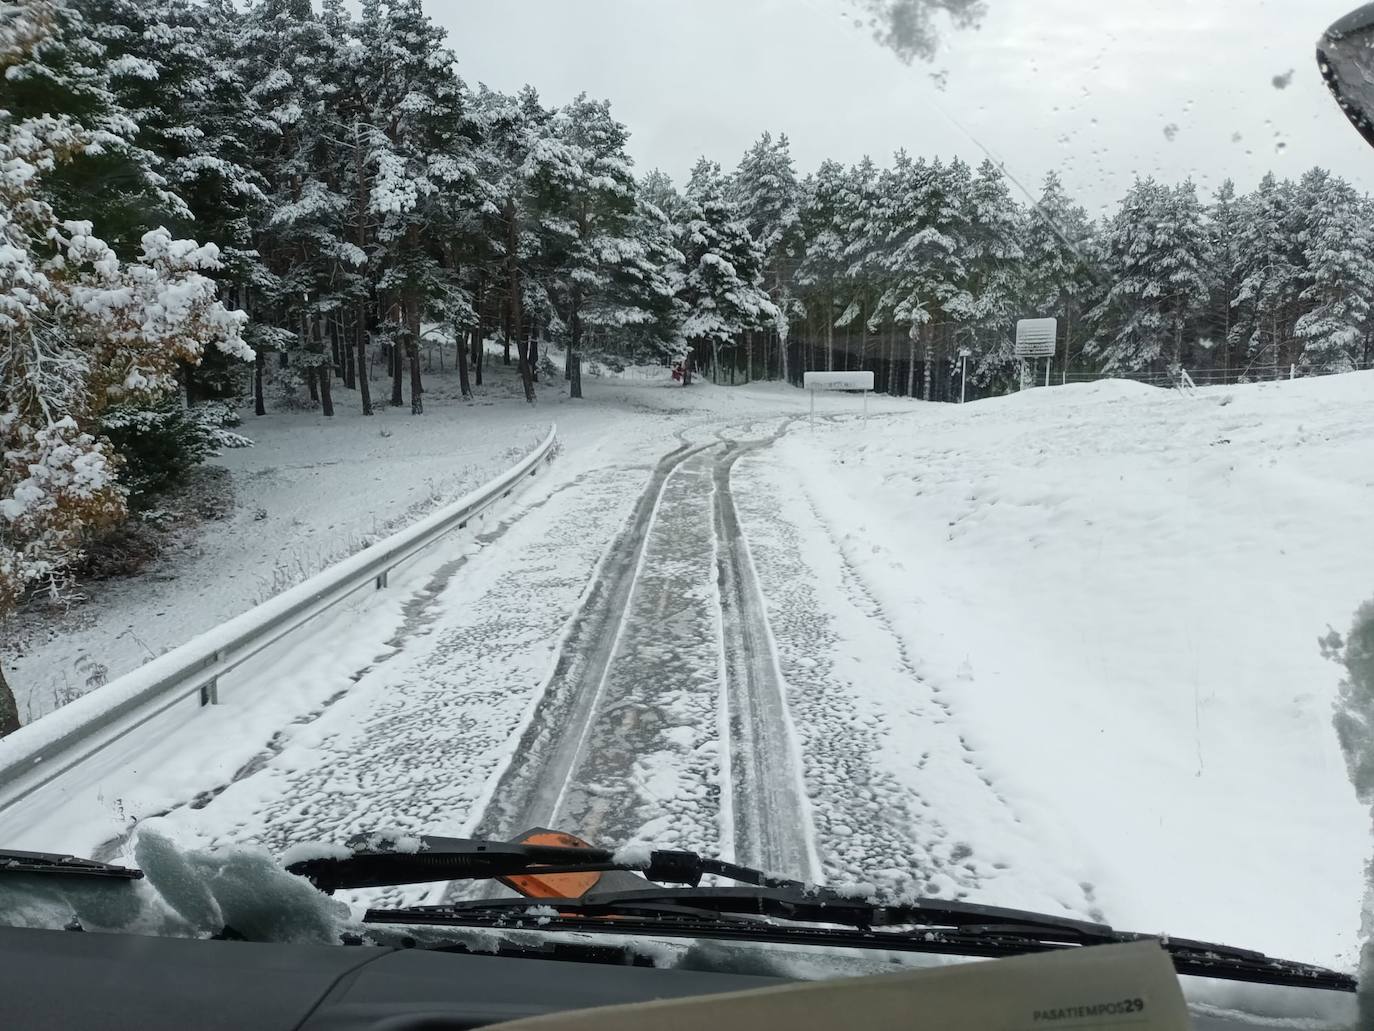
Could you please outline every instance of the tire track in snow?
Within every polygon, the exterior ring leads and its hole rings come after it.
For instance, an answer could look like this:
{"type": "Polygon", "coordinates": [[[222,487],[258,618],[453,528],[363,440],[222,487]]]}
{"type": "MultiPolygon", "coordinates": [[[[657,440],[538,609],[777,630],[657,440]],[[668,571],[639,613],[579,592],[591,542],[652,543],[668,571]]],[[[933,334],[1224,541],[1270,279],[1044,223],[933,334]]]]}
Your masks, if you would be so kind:
{"type": "Polygon", "coordinates": [[[723,665],[725,669],[730,772],[733,798],[734,853],[737,861],[782,875],[815,882],[820,875],[809,804],[806,797],[784,683],[749,546],[741,527],[730,483],[735,463],[744,455],[770,445],[777,438],[732,445],[714,464],[714,520],[717,545],[717,574],[721,612],[723,665]]]}
{"type": "MultiPolygon", "coordinates": [[[[571,631],[566,635],[555,675],[473,834],[503,838],[535,825],[559,826],[608,844],[636,841],[719,852],[782,873],[814,879],[818,870],[784,692],[752,563],[731,496],[730,472],[740,456],[777,439],[682,448],[665,457],[624,534],[617,540],[571,631]]],[[[454,884],[449,898],[472,891],[454,884]]]]}
{"type": "Polygon", "coordinates": [[[556,820],[560,802],[580,763],[600,707],[600,700],[614,657],[616,644],[642,568],[652,526],[671,475],[683,464],[710,445],[691,446],[685,442],[659,461],[627,522],[602,557],[587,586],[574,617],[563,631],[554,667],[505,766],[489,788],[480,816],[472,821],[471,834],[483,838],[508,838],[534,826],[551,826],[556,820]]]}
{"type": "Polygon", "coordinates": [[[603,843],[641,842],[711,852],[721,850],[721,778],[717,713],[720,694],[711,524],[712,474],[716,449],[711,448],[677,465],[668,477],[648,533],[633,588],[616,631],[611,661],[597,690],[597,714],[584,733],[577,764],[552,808],[560,825],[603,843]]]}

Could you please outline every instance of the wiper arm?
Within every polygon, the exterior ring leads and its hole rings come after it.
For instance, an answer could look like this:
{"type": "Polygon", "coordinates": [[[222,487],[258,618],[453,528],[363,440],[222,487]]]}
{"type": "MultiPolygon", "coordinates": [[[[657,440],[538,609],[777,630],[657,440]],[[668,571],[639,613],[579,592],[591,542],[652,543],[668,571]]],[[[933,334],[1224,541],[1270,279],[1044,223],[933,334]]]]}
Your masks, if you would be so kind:
{"type": "Polygon", "coordinates": [[[0,874],[32,874],[74,877],[96,877],[133,880],[143,878],[142,871],[63,854],[0,850],[0,874]]]}
{"type": "Polygon", "coordinates": [[[885,903],[862,899],[830,888],[797,884],[785,887],[650,889],[600,893],[572,900],[483,899],[399,910],[373,910],[368,913],[397,913],[439,916],[461,913],[525,913],[533,904],[552,906],[561,913],[593,917],[616,916],[630,912],[658,912],[664,907],[682,907],[715,916],[765,917],[800,923],[834,924],[864,929],[921,926],[953,928],[981,928],[995,925],[1029,929],[1066,943],[1097,943],[1116,933],[1106,925],[1013,909],[947,900],[925,899],[885,903]]]}
{"type": "Polygon", "coordinates": [[[762,887],[801,888],[802,883],[687,851],[653,850],[631,860],[607,850],[435,837],[413,838],[410,847],[398,847],[397,841],[373,834],[355,836],[347,844],[352,851],[348,856],[310,858],[286,864],[287,871],[308,878],[319,890],[329,893],[339,889],[381,887],[455,880],[488,880],[534,873],[544,875],[617,871],[633,872],[655,883],[698,885],[705,875],[715,875],[762,887]]]}
{"type": "Polygon", "coordinates": [[[1075,947],[1154,940],[1169,954],[1178,973],[1212,978],[1352,992],[1358,987],[1354,977],[1319,967],[1269,957],[1261,953],[1218,944],[1118,931],[1106,925],[978,904],[923,899],[887,904],[854,900],[825,888],[738,888],[619,892],[566,900],[476,900],[437,906],[367,911],[365,923],[523,929],[542,932],[569,931],[603,934],[720,939],[994,958],[1075,947]]]}

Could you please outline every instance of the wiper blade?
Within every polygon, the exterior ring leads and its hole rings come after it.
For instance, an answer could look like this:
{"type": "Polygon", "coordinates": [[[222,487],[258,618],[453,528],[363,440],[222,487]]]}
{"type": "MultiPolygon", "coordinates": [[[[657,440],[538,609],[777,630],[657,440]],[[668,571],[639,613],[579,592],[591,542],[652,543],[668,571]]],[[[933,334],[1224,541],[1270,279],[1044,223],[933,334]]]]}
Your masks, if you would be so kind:
{"type": "Polygon", "coordinates": [[[686,851],[654,850],[628,861],[607,850],[440,837],[418,837],[402,848],[397,840],[374,834],[354,836],[347,844],[352,851],[349,856],[312,858],[286,864],[287,871],[306,877],[321,891],[389,886],[457,880],[491,880],[536,872],[542,875],[619,871],[636,873],[652,882],[695,886],[708,874],[765,887],[801,888],[803,883],[686,851]]]}
{"type": "Polygon", "coordinates": [[[0,850],[0,874],[33,874],[75,877],[97,877],[121,879],[139,879],[144,876],[142,871],[63,854],[5,850],[0,850]]]}
{"type": "Polygon", "coordinates": [[[619,892],[568,900],[542,899],[536,904],[527,899],[476,900],[437,906],[369,910],[364,918],[367,923],[467,927],[497,927],[537,931],[718,939],[995,958],[1075,947],[1154,940],[1169,954],[1178,973],[1211,978],[1352,992],[1358,987],[1354,977],[1316,966],[1275,959],[1255,951],[1184,939],[1117,931],[1106,925],[977,904],[925,899],[887,904],[855,900],[828,889],[710,889],[619,892]]]}

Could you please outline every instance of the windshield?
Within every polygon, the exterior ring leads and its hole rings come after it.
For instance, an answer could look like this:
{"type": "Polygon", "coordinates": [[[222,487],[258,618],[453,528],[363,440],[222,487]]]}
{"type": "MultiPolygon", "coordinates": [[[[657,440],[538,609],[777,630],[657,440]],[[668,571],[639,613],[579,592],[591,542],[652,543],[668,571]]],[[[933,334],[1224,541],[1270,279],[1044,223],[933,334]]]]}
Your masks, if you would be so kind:
{"type": "MultiPolygon", "coordinates": [[[[409,0],[25,0],[0,7],[0,847],[137,865],[140,846],[199,856],[339,845],[360,832],[505,840],[542,826],[603,846],[692,850],[805,881],[1007,907],[1238,946],[1355,973],[1374,917],[1366,874],[1374,793],[1374,480],[1374,155],[1327,92],[1315,45],[1352,1],[706,0],[683,3],[409,0]]],[[[441,882],[340,892],[354,906],[437,904],[490,895],[490,885],[441,882]]]]}

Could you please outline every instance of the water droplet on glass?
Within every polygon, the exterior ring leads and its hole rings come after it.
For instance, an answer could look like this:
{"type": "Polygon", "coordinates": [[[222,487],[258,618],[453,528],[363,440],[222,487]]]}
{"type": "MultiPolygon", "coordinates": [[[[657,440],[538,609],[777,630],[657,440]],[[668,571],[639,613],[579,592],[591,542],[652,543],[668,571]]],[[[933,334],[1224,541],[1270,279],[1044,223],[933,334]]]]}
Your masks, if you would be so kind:
{"type": "Polygon", "coordinates": [[[1169,123],[1163,127],[1163,133],[1165,137],[1169,142],[1173,142],[1177,136],[1179,131],[1178,125],[1174,123],[1169,123]]]}
{"type": "Polygon", "coordinates": [[[1278,140],[1275,145],[1275,152],[1281,155],[1285,153],[1287,148],[1287,143],[1282,140],[1278,140]]]}
{"type": "Polygon", "coordinates": [[[1243,138],[1240,132],[1236,131],[1231,134],[1231,142],[1236,143],[1240,142],[1243,138]]]}
{"type": "Polygon", "coordinates": [[[1292,82],[1294,75],[1294,69],[1289,68],[1286,72],[1272,76],[1271,81],[1274,88],[1280,90],[1286,89],[1292,82]]]}

